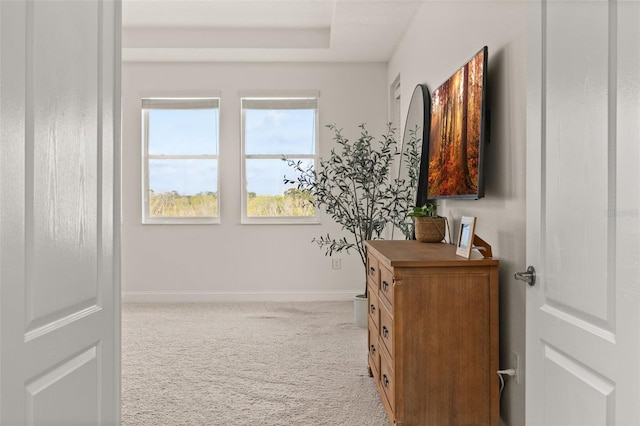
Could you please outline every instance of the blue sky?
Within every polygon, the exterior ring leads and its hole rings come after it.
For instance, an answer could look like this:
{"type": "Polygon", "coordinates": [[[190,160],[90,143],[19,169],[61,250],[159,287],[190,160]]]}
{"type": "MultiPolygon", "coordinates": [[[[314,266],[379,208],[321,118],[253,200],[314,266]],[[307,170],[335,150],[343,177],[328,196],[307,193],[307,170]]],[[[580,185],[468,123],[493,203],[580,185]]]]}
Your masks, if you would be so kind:
{"type": "MultiPolygon", "coordinates": [[[[158,109],[149,111],[149,155],[218,155],[218,134],[219,110],[215,109],[189,110],[167,110],[158,109]]],[[[184,195],[192,195],[201,192],[217,192],[217,159],[150,159],[149,164],[149,188],[155,192],[166,192],[175,191],[184,195]]]]}
{"type": "MultiPolygon", "coordinates": [[[[218,155],[219,145],[217,140],[219,115],[219,110],[149,110],[149,155],[218,155]]],[[[246,125],[246,154],[257,154],[286,155],[292,158],[297,154],[313,154],[315,150],[315,119],[313,110],[247,110],[245,115],[246,125]]],[[[156,192],[176,191],[181,194],[186,195],[218,190],[217,173],[218,164],[216,159],[150,159],[149,164],[149,188],[156,192]]],[[[283,176],[294,177],[292,169],[279,159],[249,159],[247,163],[247,191],[263,195],[273,195],[280,194],[290,187],[282,184],[283,176]]]]}
{"type": "MultiPolygon", "coordinates": [[[[248,159],[246,172],[247,178],[247,192],[254,192],[258,195],[276,195],[281,194],[289,188],[296,186],[294,185],[286,185],[282,182],[285,175],[288,179],[293,179],[298,176],[294,171],[294,169],[289,167],[286,162],[279,159],[248,159]]],[[[306,158],[307,164],[311,161],[306,158]]]]}
{"type": "Polygon", "coordinates": [[[191,159],[187,160],[179,159],[150,159],[149,164],[150,173],[149,176],[149,188],[157,193],[175,191],[183,195],[193,195],[202,192],[217,192],[217,160],[213,159],[191,159]]]}
{"type": "MultiPolygon", "coordinates": [[[[247,110],[245,114],[246,126],[245,150],[247,155],[268,154],[280,156],[285,155],[292,158],[297,154],[315,154],[315,116],[313,110],[247,110]]],[[[281,194],[293,185],[284,185],[282,181],[285,175],[289,178],[295,177],[295,173],[285,162],[279,159],[248,159],[246,166],[247,192],[254,192],[259,195],[272,195],[281,194]]]]}
{"type": "Polygon", "coordinates": [[[245,114],[246,128],[245,150],[247,155],[258,154],[272,154],[276,155],[301,154],[313,154],[315,150],[315,119],[313,110],[247,110],[245,114]]]}
{"type": "Polygon", "coordinates": [[[183,154],[200,155],[205,154],[214,155],[218,153],[218,141],[211,137],[213,135],[217,138],[218,133],[219,111],[215,109],[189,110],[158,110],[149,110],[149,154],[179,155],[183,154]]]}

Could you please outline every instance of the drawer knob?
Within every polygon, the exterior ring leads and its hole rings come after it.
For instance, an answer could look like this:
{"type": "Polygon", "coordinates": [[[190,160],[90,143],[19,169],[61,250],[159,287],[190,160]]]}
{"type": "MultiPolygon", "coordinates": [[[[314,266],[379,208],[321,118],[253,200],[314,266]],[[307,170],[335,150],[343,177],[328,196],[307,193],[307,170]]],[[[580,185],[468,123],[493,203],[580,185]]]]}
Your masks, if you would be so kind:
{"type": "Polygon", "coordinates": [[[382,334],[384,338],[387,338],[389,333],[389,331],[387,327],[385,326],[383,326],[382,330],[382,334]]]}
{"type": "Polygon", "coordinates": [[[371,304],[370,307],[370,311],[372,314],[376,312],[375,311],[376,309],[374,304],[371,304]]]}
{"type": "Polygon", "coordinates": [[[386,374],[383,374],[383,378],[382,381],[385,388],[388,388],[389,384],[389,380],[386,374]]]}
{"type": "Polygon", "coordinates": [[[383,281],[382,286],[383,290],[386,291],[388,290],[389,285],[387,281],[383,281]]]}
{"type": "Polygon", "coordinates": [[[375,350],[375,346],[376,345],[372,344],[371,345],[370,351],[372,355],[375,355],[376,349],[375,350]]]}
{"type": "Polygon", "coordinates": [[[370,274],[373,275],[375,274],[375,269],[374,267],[370,267],[370,274]]]}

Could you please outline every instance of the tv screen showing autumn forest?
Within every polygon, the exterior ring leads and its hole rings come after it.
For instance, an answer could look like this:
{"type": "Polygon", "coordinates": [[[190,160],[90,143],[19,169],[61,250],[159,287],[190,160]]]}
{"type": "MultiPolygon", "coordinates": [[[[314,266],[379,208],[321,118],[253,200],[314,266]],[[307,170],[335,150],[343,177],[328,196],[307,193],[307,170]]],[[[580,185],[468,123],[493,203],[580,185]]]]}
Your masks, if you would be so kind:
{"type": "Polygon", "coordinates": [[[484,100],[486,77],[487,47],[484,48],[432,93],[432,97],[428,173],[428,199],[445,198],[481,198],[484,194],[482,170],[483,130],[485,117],[484,100]]]}

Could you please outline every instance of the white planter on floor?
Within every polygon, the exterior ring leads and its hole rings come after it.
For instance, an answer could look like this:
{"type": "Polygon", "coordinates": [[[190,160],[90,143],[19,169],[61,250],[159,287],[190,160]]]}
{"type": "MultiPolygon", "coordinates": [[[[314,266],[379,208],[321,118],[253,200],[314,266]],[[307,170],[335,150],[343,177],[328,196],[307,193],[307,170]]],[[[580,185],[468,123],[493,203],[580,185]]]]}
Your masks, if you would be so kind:
{"type": "Polygon", "coordinates": [[[367,298],[363,295],[355,295],[354,298],[354,324],[362,328],[367,328],[368,312],[368,302],[367,298]]]}

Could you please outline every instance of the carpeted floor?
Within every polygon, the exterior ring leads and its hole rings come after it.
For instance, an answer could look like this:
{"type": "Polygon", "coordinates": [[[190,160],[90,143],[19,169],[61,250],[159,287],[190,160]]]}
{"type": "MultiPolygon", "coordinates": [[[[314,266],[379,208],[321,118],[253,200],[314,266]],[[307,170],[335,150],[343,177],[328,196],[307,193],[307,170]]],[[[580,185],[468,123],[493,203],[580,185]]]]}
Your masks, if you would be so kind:
{"type": "Polygon", "coordinates": [[[380,426],[389,425],[373,381],[367,374],[367,331],[352,324],[352,302],[291,303],[151,304],[124,304],[122,316],[122,426],[237,425],[338,426],[345,425],[380,426]]]}

